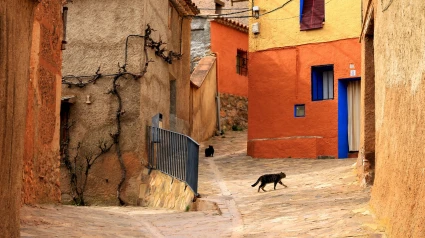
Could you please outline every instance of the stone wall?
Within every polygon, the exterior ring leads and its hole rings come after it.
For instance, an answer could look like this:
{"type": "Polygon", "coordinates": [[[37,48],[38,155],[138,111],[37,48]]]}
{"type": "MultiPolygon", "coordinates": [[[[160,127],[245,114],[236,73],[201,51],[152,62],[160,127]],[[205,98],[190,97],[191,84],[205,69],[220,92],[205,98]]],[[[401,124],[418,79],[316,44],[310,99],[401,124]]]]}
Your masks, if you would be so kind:
{"type": "Polygon", "coordinates": [[[248,98],[241,96],[234,95],[230,94],[220,93],[220,120],[221,130],[240,130],[247,129],[248,125],[248,98]]]}
{"type": "MultiPolygon", "coordinates": [[[[191,25],[191,72],[195,68],[197,64],[203,57],[211,54],[211,48],[210,23],[211,19],[201,18],[193,18],[191,25]]],[[[215,2],[208,0],[192,0],[201,10],[201,15],[215,15],[215,2]]],[[[230,1],[224,1],[225,5],[224,6],[225,9],[233,9],[231,10],[223,10],[222,13],[223,14],[234,12],[243,11],[239,9],[248,8],[248,1],[238,2],[234,3],[232,7],[230,1]]],[[[248,18],[233,18],[234,20],[246,25],[248,24],[248,18]]],[[[236,14],[228,15],[228,17],[239,16],[243,16],[250,15],[252,11],[245,12],[236,14]]]]}
{"type": "Polygon", "coordinates": [[[30,77],[28,87],[28,98],[27,115],[23,177],[22,202],[26,204],[60,202],[59,163],[59,134],[60,120],[61,70],[62,54],[61,47],[63,30],[62,19],[62,5],[61,1],[43,0],[36,6],[33,27],[31,54],[30,77]]]}
{"type": "Polygon", "coordinates": [[[191,30],[192,28],[191,35],[191,71],[193,71],[197,64],[202,58],[210,53],[210,45],[211,47],[210,38],[210,21],[206,19],[201,19],[193,19],[191,25],[191,30]]]}
{"type": "Polygon", "coordinates": [[[148,169],[144,169],[141,175],[141,179],[142,183],[140,184],[138,205],[144,206],[164,208],[173,209],[181,211],[190,211],[193,201],[195,195],[191,188],[181,181],[173,178],[159,171],[155,170],[148,174],[149,170],[148,169]]]}
{"type": "Polygon", "coordinates": [[[28,97],[27,89],[29,76],[31,37],[33,17],[33,11],[36,1],[30,0],[0,0],[0,166],[0,215],[1,219],[0,226],[1,237],[20,237],[20,219],[19,214],[21,193],[22,175],[22,168],[24,153],[26,113],[26,108],[28,97]]]}

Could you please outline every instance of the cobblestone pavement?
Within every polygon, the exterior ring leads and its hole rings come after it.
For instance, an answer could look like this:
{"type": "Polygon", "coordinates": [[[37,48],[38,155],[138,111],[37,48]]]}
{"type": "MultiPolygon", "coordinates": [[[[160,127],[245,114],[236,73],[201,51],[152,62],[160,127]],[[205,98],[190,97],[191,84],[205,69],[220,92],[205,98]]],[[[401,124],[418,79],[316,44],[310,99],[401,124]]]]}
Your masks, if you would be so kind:
{"type": "Polygon", "coordinates": [[[208,210],[192,212],[181,212],[159,209],[136,207],[84,207],[62,206],[24,206],[21,212],[21,237],[28,237],[384,237],[381,227],[375,223],[368,210],[369,190],[360,187],[356,179],[353,166],[355,159],[335,160],[280,159],[256,159],[246,156],[246,132],[226,132],[225,136],[213,138],[201,145],[199,172],[199,192],[202,197],[200,201],[207,204],[216,204],[220,210],[208,210]],[[258,187],[250,187],[261,174],[276,173],[284,171],[288,177],[281,181],[289,187],[286,188],[278,184],[275,191],[272,184],[266,186],[267,192],[257,192],[258,187]],[[215,149],[214,157],[204,158],[202,151],[209,145],[213,145],[215,149]]]}

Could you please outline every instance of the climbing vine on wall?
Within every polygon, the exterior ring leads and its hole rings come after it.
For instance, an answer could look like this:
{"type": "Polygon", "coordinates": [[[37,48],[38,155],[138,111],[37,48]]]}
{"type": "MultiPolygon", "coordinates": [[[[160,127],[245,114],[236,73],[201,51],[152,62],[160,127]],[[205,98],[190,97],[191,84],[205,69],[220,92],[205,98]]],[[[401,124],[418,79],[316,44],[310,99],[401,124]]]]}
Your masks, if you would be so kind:
{"type": "MultiPolygon", "coordinates": [[[[116,100],[118,106],[115,112],[115,131],[109,135],[112,140],[111,145],[104,141],[100,141],[96,152],[93,152],[86,155],[80,155],[79,151],[82,144],[79,142],[74,156],[71,158],[69,151],[70,137],[66,136],[67,140],[61,142],[61,151],[64,151],[64,162],[70,175],[71,194],[76,205],[85,205],[84,197],[84,193],[86,186],[89,172],[96,160],[108,152],[115,145],[116,155],[120,165],[121,173],[121,178],[117,186],[117,198],[120,205],[125,205],[126,203],[121,196],[122,188],[126,178],[127,171],[123,159],[120,143],[121,133],[121,120],[125,113],[119,88],[119,80],[126,79],[132,79],[137,80],[141,78],[146,74],[149,64],[154,61],[148,58],[148,49],[154,50],[155,54],[166,62],[172,64],[173,60],[180,60],[183,54],[166,50],[165,44],[162,40],[156,41],[150,37],[153,30],[148,23],[144,35],[131,35],[127,36],[125,44],[125,56],[123,65],[118,64],[118,72],[111,74],[102,74],[100,66],[93,75],[78,76],[74,75],[67,75],[62,78],[62,84],[72,87],[83,88],[90,84],[94,84],[100,79],[108,77],[113,77],[112,86],[107,93],[113,96],[116,100]],[[141,71],[137,73],[127,72],[128,60],[128,47],[130,38],[144,38],[144,43],[143,48],[145,59],[145,63],[141,71]],[[82,165],[77,161],[83,161],[82,165]]],[[[69,133],[69,129],[73,125],[61,125],[68,128],[67,133],[69,133]]]]}

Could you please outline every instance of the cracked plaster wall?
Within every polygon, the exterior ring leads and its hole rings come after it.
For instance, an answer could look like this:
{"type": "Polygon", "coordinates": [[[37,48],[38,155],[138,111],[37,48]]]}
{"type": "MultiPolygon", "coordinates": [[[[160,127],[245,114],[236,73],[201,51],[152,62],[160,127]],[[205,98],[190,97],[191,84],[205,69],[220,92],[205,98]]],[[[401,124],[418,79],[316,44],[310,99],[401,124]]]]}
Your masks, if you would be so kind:
{"type": "MultiPolygon", "coordinates": [[[[182,59],[175,61],[170,65],[155,55],[153,50],[148,49],[148,57],[155,61],[150,63],[145,76],[136,81],[132,79],[119,81],[123,107],[126,112],[122,119],[121,146],[127,170],[127,177],[123,190],[123,198],[130,204],[136,205],[139,192],[138,177],[143,165],[147,163],[146,138],[146,126],[151,124],[151,118],[158,113],[163,113],[163,127],[185,134],[189,134],[189,105],[190,19],[185,18],[182,23],[176,10],[169,11],[169,2],[165,0],[157,1],[145,1],[127,0],[121,1],[109,0],[100,2],[80,0],[68,5],[68,44],[64,54],[63,75],[93,75],[100,65],[102,74],[117,73],[119,62],[121,66],[124,61],[125,39],[129,34],[143,34],[148,23],[155,30],[151,36],[154,40],[166,42],[166,49],[184,53],[182,59]],[[170,114],[170,80],[176,80],[176,101],[175,116],[170,114]]],[[[112,77],[101,78],[95,85],[91,84],[82,89],[62,87],[64,95],[76,95],[76,101],[71,107],[71,120],[75,120],[75,126],[70,130],[71,148],[75,148],[80,140],[85,147],[82,151],[91,152],[99,139],[111,140],[108,134],[115,131],[115,111],[117,107],[116,99],[109,94],[105,94],[112,85],[112,77]],[[86,104],[86,95],[90,95],[91,104],[86,104]]],[[[121,174],[114,147],[112,151],[97,161],[90,173],[86,195],[90,204],[116,204],[116,188],[121,174]]],[[[139,72],[145,64],[142,38],[129,38],[128,71],[139,72]]],[[[62,185],[63,201],[69,201],[69,179],[64,165],[62,171],[62,185]]]]}

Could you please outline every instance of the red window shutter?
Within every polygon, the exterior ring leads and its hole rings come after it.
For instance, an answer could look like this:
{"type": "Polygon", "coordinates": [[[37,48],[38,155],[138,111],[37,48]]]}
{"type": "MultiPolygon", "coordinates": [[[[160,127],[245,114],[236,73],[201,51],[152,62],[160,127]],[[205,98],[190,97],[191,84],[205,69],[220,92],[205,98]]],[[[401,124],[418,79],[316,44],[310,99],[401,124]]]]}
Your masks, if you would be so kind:
{"type": "Polygon", "coordinates": [[[324,0],[304,0],[302,15],[300,26],[301,31],[302,30],[306,30],[322,28],[323,27],[324,15],[325,11],[324,6],[324,0]]]}

